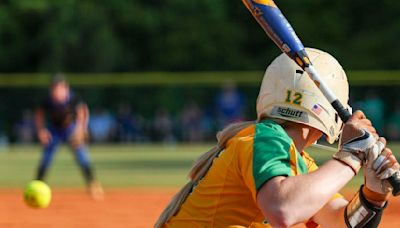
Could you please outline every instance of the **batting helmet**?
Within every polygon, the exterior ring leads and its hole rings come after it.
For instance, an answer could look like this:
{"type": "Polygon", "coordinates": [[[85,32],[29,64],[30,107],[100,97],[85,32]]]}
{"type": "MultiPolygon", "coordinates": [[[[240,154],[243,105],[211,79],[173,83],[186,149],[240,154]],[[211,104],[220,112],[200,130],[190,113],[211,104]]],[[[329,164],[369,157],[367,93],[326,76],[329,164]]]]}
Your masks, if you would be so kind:
{"type": "MultiPolygon", "coordinates": [[[[293,61],[285,54],[280,54],[268,67],[265,73],[257,101],[257,114],[258,120],[268,117],[304,124],[322,131],[327,137],[328,142],[332,144],[337,139],[342,127],[342,122],[335,111],[316,85],[297,64],[293,61]]],[[[306,51],[309,56],[311,61],[322,78],[337,96],[341,102],[348,107],[348,101],[349,89],[346,75],[343,69],[336,59],[329,54],[320,50],[310,48],[306,48],[306,51]]]]}

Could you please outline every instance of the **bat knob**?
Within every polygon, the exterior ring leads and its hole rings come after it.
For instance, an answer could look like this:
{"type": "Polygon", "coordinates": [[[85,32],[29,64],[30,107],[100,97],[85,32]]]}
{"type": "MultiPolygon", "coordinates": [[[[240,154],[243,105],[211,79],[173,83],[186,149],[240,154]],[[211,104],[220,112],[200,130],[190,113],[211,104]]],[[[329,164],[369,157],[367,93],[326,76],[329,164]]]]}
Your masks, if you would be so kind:
{"type": "Polygon", "coordinates": [[[393,196],[397,196],[400,195],[400,173],[398,170],[396,173],[387,179],[393,188],[392,192],[393,196]]]}

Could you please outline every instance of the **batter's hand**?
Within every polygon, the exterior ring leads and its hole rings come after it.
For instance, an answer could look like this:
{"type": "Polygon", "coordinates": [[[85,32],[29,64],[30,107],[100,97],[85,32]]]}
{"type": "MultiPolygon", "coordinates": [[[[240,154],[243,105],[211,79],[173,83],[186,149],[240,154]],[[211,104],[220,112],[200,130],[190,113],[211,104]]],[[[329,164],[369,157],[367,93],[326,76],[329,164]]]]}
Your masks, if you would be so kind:
{"type": "Polygon", "coordinates": [[[366,164],[363,165],[364,170],[365,184],[363,191],[365,196],[370,200],[377,202],[384,202],[389,198],[392,187],[386,179],[394,175],[399,168],[399,164],[389,148],[386,148],[386,140],[383,138],[379,138],[378,142],[374,146],[368,153],[367,158],[366,164]]]}
{"type": "Polygon", "coordinates": [[[334,158],[346,164],[351,167],[356,174],[357,174],[363,162],[366,158],[366,154],[371,147],[375,144],[378,137],[375,129],[372,125],[370,120],[367,119],[363,112],[357,110],[346,123],[344,126],[341,136],[339,144],[339,151],[333,155],[333,159],[334,158]]]}
{"type": "Polygon", "coordinates": [[[47,129],[43,128],[38,131],[38,137],[39,141],[43,146],[47,146],[50,142],[52,139],[52,137],[50,133],[47,129]]]}
{"type": "Polygon", "coordinates": [[[349,147],[349,149],[357,149],[354,147],[359,147],[360,151],[365,151],[367,146],[369,148],[374,144],[369,144],[371,141],[364,140],[359,138],[365,135],[365,132],[367,132],[371,135],[377,140],[379,136],[378,135],[370,120],[366,118],[365,114],[361,111],[356,111],[345,124],[342,132],[340,141],[340,145],[345,147],[349,147]],[[351,141],[356,142],[358,143],[351,143],[351,141]]]}

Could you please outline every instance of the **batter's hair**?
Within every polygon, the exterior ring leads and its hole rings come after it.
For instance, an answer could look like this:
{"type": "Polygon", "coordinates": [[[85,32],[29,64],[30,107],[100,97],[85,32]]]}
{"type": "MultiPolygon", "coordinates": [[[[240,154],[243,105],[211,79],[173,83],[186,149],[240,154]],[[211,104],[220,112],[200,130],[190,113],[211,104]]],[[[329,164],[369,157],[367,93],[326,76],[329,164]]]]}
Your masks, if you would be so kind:
{"type": "Polygon", "coordinates": [[[169,219],[173,217],[177,213],[188,196],[192,191],[194,186],[205,176],[212,164],[214,159],[218,156],[220,152],[224,150],[227,142],[229,140],[237,134],[237,133],[251,125],[257,123],[254,121],[249,121],[245,122],[241,122],[232,124],[227,127],[221,131],[217,133],[218,144],[212,148],[207,152],[201,155],[196,159],[191,168],[188,176],[190,180],[172,199],[168,205],[161,214],[154,226],[156,228],[162,228],[169,219]]]}

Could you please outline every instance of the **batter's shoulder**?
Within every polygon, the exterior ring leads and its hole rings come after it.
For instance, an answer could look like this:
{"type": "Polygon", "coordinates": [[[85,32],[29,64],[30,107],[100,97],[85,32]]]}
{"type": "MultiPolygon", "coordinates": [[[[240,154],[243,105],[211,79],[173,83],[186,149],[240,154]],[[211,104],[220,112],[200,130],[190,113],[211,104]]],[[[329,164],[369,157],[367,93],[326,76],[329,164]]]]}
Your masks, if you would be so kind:
{"type": "Polygon", "coordinates": [[[266,120],[260,122],[256,124],[255,129],[255,140],[258,141],[268,142],[269,141],[277,141],[281,144],[289,145],[292,143],[292,139],[288,136],[286,132],[282,127],[281,125],[271,120],[266,120]]]}

